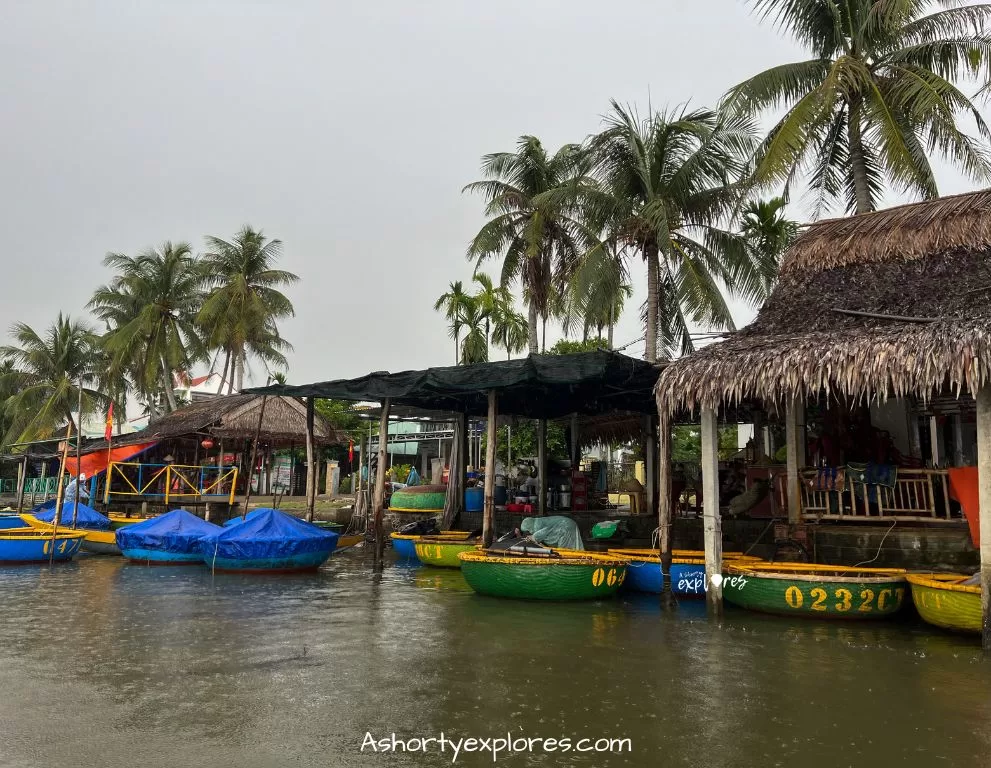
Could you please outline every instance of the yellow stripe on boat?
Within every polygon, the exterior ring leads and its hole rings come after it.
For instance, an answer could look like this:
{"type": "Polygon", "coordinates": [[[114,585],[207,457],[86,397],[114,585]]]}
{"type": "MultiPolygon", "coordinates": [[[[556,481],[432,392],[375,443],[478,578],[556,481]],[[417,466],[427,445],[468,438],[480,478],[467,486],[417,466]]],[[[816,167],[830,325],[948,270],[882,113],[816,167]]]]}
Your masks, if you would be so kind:
{"type": "Polygon", "coordinates": [[[951,630],[978,634],[982,628],[981,601],[981,590],[979,586],[961,584],[969,577],[959,574],[933,574],[909,574],[907,578],[911,586],[913,603],[923,620],[932,625],[951,630]]]}

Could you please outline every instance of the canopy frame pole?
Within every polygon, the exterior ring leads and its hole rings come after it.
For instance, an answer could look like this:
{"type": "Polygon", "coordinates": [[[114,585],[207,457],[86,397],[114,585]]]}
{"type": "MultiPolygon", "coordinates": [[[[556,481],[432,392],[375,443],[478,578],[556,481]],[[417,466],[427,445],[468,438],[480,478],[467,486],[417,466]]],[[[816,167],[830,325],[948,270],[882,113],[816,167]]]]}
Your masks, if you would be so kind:
{"type": "Polygon", "coordinates": [[[388,438],[389,416],[391,408],[391,398],[385,398],[381,403],[380,426],[378,448],[378,465],[375,479],[374,500],[374,567],[380,570],[383,566],[385,540],[383,525],[386,469],[385,468],[386,454],[388,447],[388,438]]]}
{"type": "Polygon", "coordinates": [[[985,653],[991,653],[991,383],[985,383],[976,393],[977,458],[978,470],[980,547],[982,624],[982,645],[985,653]]]}
{"type": "Polygon", "coordinates": [[[677,605],[672,591],[671,574],[672,553],[671,548],[673,516],[671,493],[672,488],[671,465],[671,418],[666,408],[662,408],[659,413],[659,423],[657,439],[658,447],[658,544],[663,583],[661,597],[661,605],[665,608],[672,608],[677,605]]]}
{"type": "Polygon", "coordinates": [[[801,399],[796,397],[792,397],[787,400],[785,417],[786,425],[787,479],[787,495],[788,517],[789,524],[793,526],[801,523],[802,517],[801,488],[800,482],[799,425],[799,412],[801,408],[801,399]]]}
{"type": "Polygon", "coordinates": [[[547,513],[547,491],[548,487],[547,478],[547,448],[546,444],[547,432],[547,423],[546,419],[539,419],[537,424],[538,452],[538,504],[539,516],[545,516],[547,513]]]}
{"type": "Polygon", "coordinates": [[[701,462],[703,493],[703,520],[706,576],[706,597],[709,614],[717,617],[722,614],[722,540],[719,493],[718,425],[715,407],[705,407],[701,414],[701,462]]]}
{"type": "MultiPolygon", "coordinates": [[[[252,479],[254,475],[258,444],[263,423],[263,419],[268,397],[267,395],[263,395],[250,455],[250,461],[247,469],[246,478],[246,488],[243,501],[242,520],[246,519],[248,508],[252,493],[251,488],[252,479]]],[[[260,472],[259,474],[259,485],[260,483],[260,472]]],[[[222,464],[222,454],[220,463],[222,464]]]]}
{"type": "Polygon", "coordinates": [[[491,546],[494,536],[494,522],[495,502],[494,498],[497,432],[497,415],[498,397],[496,389],[491,389],[488,394],[488,409],[487,432],[484,484],[483,547],[491,546]]]}
{"type": "MultiPolygon", "coordinates": [[[[315,422],[315,399],[311,396],[306,399],[306,452],[307,462],[306,485],[306,520],[312,523],[315,513],[316,489],[316,465],[314,440],[315,422]]],[[[261,483],[261,476],[259,476],[259,486],[261,483]]]]}

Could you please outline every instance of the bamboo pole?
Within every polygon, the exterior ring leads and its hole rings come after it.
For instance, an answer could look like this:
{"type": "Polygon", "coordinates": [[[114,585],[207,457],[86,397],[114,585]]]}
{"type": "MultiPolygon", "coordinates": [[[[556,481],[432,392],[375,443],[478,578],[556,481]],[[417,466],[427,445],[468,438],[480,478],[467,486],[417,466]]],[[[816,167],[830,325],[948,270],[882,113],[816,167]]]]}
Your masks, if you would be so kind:
{"type": "Polygon", "coordinates": [[[373,511],[374,509],[374,534],[375,538],[374,565],[376,569],[381,569],[383,564],[385,542],[383,524],[386,468],[385,464],[388,445],[388,422],[391,405],[391,398],[385,398],[382,402],[382,410],[380,418],[380,425],[378,449],[378,464],[375,481],[373,511]]]}
{"type": "Polygon", "coordinates": [[[670,573],[672,557],[671,549],[673,512],[671,501],[671,430],[670,415],[665,407],[659,412],[658,445],[658,543],[663,583],[661,601],[663,607],[670,608],[676,605],[673,593],[670,573]]]}
{"type": "Polygon", "coordinates": [[[306,401],[306,449],[307,463],[306,486],[306,520],[311,523],[314,519],[316,495],[316,476],[314,436],[315,424],[315,401],[311,395],[306,401]]]}
{"type": "Polygon", "coordinates": [[[980,548],[982,623],[982,643],[985,653],[991,653],[991,384],[985,384],[976,394],[976,417],[978,454],[977,458],[978,470],[980,548]]]}
{"type": "Polygon", "coordinates": [[[701,414],[701,431],[702,453],[701,459],[703,492],[703,520],[706,576],[706,596],[709,613],[718,616],[722,614],[722,537],[721,526],[718,471],[719,467],[718,444],[718,427],[715,408],[704,408],[701,414]]]}
{"type": "Polygon", "coordinates": [[[19,466],[18,471],[17,498],[17,511],[19,515],[23,510],[23,506],[28,469],[28,455],[25,453],[19,466]]]}
{"type": "Polygon", "coordinates": [[[540,517],[547,515],[547,475],[546,434],[547,423],[545,418],[538,420],[538,495],[538,508],[540,517]]]}
{"type": "Polygon", "coordinates": [[[82,405],[83,395],[82,376],[80,375],[78,382],[77,411],[78,426],[77,430],[76,451],[76,470],[75,475],[76,491],[74,496],[71,528],[74,530],[77,524],[79,497],[81,490],[80,486],[81,468],[82,414],[82,405]]]}
{"type": "Polygon", "coordinates": [[[484,491],[483,539],[483,546],[488,547],[492,544],[494,536],[494,519],[495,503],[494,498],[497,431],[497,393],[494,389],[489,391],[488,398],[487,440],[486,449],[484,491]]]}
{"type": "Polygon", "coordinates": [[[54,563],[55,540],[61,518],[61,509],[64,486],[64,471],[67,460],[69,448],[69,441],[71,437],[72,424],[70,420],[62,450],[57,484],[56,497],[55,512],[52,523],[52,532],[50,544],[50,565],[54,563]]]}
{"type": "Polygon", "coordinates": [[[802,512],[800,474],[800,456],[798,416],[802,401],[798,398],[790,398],[786,405],[786,440],[787,462],[787,494],[788,520],[790,525],[796,525],[802,522],[802,512]]]}
{"type": "MultiPolygon", "coordinates": [[[[242,520],[246,519],[249,503],[251,496],[251,485],[257,453],[257,448],[259,441],[268,395],[263,395],[259,411],[259,415],[254,436],[246,480],[246,488],[243,505],[242,516],[242,520]]],[[[222,453],[221,455],[221,464],[222,462],[222,453]]]]}

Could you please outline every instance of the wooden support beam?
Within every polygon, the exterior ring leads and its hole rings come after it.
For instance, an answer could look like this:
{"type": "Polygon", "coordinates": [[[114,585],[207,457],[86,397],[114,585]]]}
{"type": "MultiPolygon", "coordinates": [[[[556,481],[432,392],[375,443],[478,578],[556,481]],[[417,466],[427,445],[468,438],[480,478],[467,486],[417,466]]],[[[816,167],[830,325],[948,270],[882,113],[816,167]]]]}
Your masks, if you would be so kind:
{"type": "Polygon", "coordinates": [[[930,417],[930,434],[931,456],[932,468],[939,468],[941,463],[941,442],[940,444],[941,432],[937,417],[934,415],[930,417]]]}
{"type": "Polygon", "coordinates": [[[484,483],[483,541],[484,547],[489,547],[492,543],[494,536],[494,520],[495,502],[494,498],[497,432],[497,392],[493,389],[488,392],[488,407],[486,451],[484,483]]]}
{"type": "Polygon", "coordinates": [[[802,401],[797,398],[790,398],[786,405],[786,415],[787,487],[788,520],[791,525],[801,524],[802,516],[800,474],[801,467],[804,462],[804,451],[801,447],[801,432],[799,424],[799,415],[803,407],[802,401]]]}
{"type": "Polygon", "coordinates": [[[540,419],[538,422],[537,436],[538,440],[538,507],[540,516],[545,516],[547,513],[547,463],[546,446],[547,424],[546,419],[540,419]]]}
{"type": "Polygon", "coordinates": [[[981,569],[982,639],[983,648],[986,653],[991,652],[991,384],[985,384],[976,394],[977,455],[978,471],[980,538],[979,544],[981,569]]]}
{"type": "Polygon", "coordinates": [[[16,508],[18,513],[23,512],[23,507],[28,469],[28,457],[26,453],[18,465],[18,472],[16,493],[17,499],[16,508]]]}
{"type": "Polygon", "coordinates": [[[657,462],[656,439],[653,418],[647,415],[643,422],[642,432],[644,444],[645,494],[646,510],[647,514],[654,514],[657,502],[657,462]]]}
{"type": "Polygon", "coordinates": [[[383,522],[384,514],[385,480],[387,474],[386,463],[386,457],[388,446],[388,432],[391,403],[390,398],[382,400],[380,422],[378,449],[378,461],[375,480],[373,509],[374,525],[374,568],[382,569],[383,564],[385,541],[383,522]]]}
{"type": "MultiPolygon", "coordinates": [[[[315,402],[313,396],[306,398],[306,458],[307,462],[306,483],[306,520],[312,523],[315,513],[315,504],[317,493],[317,471],[315,451],[315,402]]],[[[261,477],[259,473],[259,485],[261,485],[261,477]]]]}
{"type": "Polygon", "coordinates": [[[701,414],[701,461],[703,496],[703,524],[706,577],[706,599],[709,613],[717,616],[722,614],[722,539],[718,473],[719,467],[717,418],[715,408],[704,408],[701,414]]]}
{"type": "MultiPolygon", "coordinates": [[[[264,394],[260,405],[258,418],[250,455],[250,462],[247,468],[246,478],[246,487],[243,501],[242,520],[246,519],[248,508],[252,493],[251,487],[251,483],[254,473],[258,447],[268,396],[264,394]]],[[[218,466],[222,465],[223,455],[223,446],[221,442],[221,455],[218,461],[218,466]]],[[[290,458],[290,468],[292,465],[292,458],[290,458]]],[[[260,474],[259,476],[259,486],[260,484],[260,474]]]]}
{"type": "Polygon", "coordinates": [[[665,607],[673,607],[675,603],[670,576],[672,555],[671,550],[673,511],[671,500],[671,430],[670,415],[665,407],[659,413],[658,444],[658,542],[663,580],[661,603],[665,607]]]}

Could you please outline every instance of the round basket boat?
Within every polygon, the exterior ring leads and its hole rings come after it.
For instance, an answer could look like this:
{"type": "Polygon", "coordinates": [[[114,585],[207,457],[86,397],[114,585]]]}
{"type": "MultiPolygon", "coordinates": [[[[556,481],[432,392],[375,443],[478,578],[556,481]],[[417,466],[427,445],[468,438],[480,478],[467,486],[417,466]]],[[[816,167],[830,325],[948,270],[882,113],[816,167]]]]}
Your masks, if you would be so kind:
{"type": "Polygon", "coordinates": [[[444,509],[444,504],[448,486],[442,485],[419,485],[398,489],[392,495],[389,506],[390,512],[399,513],[432,514],[442,513],[444,509]]]}
{"type": "Polygon", "coordinates": [[[459,554],[463,577],[476,593],[485,595],[518,599],[567,600],[597,599],[614,595],[626,578],[627,560],[611,555],[580,551],[557,549],[552,557],[520,556],[507,555],[506,551],[478,550],[459,554]]]}
{"type": "Polygon", "coordinates": [[[475,550],[479,544],[479,539],[457,538],[446,536],[419,536],[414,543],[415,554],[417,559],[425,565],[436,567],[461,568],[460,553],[475,550]]]}
{"type": "MultiPolygon", "coordinates": [[[[629,560],[629,564],[624,589],[658,594],[662,592],[664,583],[658,549],[630,549],[610,548],[607,553],[629,560]]],[[[705,597],[705,564],[704,553],[692,550],[672,550],[672,557],[670,573],[671,583],[671,591],[678,596],[691,597],[705,597]]],[[[759,558],[745,555],[741,552],[723,552],[723,563],[764,562],[759,558]]]]}
{"type": "MultiPolygon", "coordinates": [[[[421,535],[411,534],[403,534],[398,532],[394,532],[389,535],[394,549],[397,556],[406,561],[413,562],[418,562],[415,546],[417,541],[423,537],[421,535]]],[[[470,532],[462,531],[449,531],[451,530],[429,535],[432,538],[443,538],[451,540],[466,540],[471,536],[470,532]]]]}
{"type": "Polygon", "coordinates": [[[982,628],[981,592],[980,586],[962,584],[968,577],[958,574],[908,574],[907,579],[911,588],[913,602],[918,612],[924,621],[935,626],[954,631],[970,633],[980,633],[982,628]]]}
{"type": "Polygon", "coordinates": [[[800,563],[736,563],[725,563],[722,590],[724,599],[737,606],[767,613],[829,619],[875,619],[888,617],[902,608],[907,590],[906,571],[899,569],[864,568],[800,563]]]}

